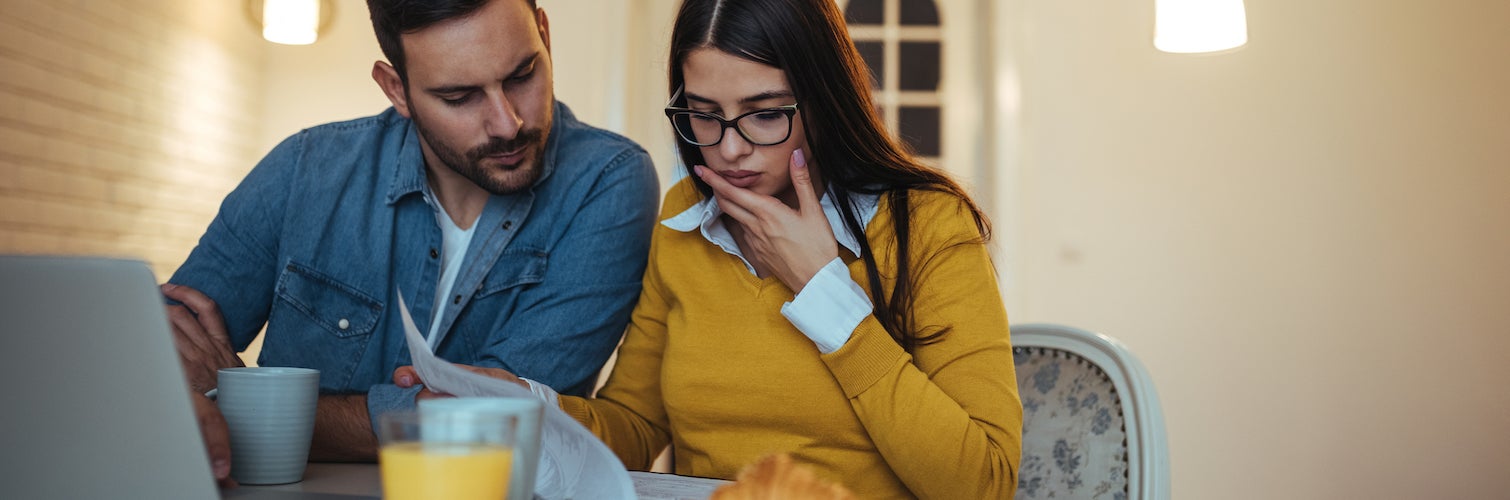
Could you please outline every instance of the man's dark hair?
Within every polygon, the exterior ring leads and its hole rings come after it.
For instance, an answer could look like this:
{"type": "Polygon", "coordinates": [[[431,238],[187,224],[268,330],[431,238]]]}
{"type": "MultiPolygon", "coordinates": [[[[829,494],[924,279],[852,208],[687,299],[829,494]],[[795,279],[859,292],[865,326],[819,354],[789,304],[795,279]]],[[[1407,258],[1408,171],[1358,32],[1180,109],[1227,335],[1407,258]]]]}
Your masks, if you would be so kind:
{"type": "MultiPolygon", "coordinates": [[[[407,76],[404,51],[400,38],[402,34],[412,33],[445,20],[470,15],[493,0],[367,0],[372,23],[381,50],[407,86],[407,76]]],[[[536,0],[526,0],[532,12],[536,7],[536,0]]]]}

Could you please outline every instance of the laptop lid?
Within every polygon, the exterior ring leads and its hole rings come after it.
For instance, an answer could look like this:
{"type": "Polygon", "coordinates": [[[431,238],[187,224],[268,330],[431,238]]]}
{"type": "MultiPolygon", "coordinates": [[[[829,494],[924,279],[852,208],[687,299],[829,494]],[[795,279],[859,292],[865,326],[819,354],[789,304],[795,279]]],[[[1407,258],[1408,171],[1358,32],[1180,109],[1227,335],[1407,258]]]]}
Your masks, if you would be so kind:
{"type": "Polygon", "coordinates": [[[218,498],[156,281],[144,262],[93,258],[0,255],[0,379],[7,383],[0,421],[0,479],[9,498],[218,498]]]}

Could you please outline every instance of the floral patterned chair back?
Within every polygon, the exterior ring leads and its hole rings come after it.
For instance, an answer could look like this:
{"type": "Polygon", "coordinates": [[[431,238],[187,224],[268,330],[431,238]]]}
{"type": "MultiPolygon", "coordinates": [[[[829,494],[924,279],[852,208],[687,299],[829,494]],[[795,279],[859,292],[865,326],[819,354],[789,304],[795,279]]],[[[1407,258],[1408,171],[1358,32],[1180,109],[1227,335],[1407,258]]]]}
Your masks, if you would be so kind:
{"type": "Polygon", "coordinates": [[[1016,374],[1024,411],[1023,445],[1017,499],[1046,499],[1164,500],[1169,497],[1169,468],[1164,424],[1159,402],[1148,372],[1123,344],[1108,336],[1061,325],[1029,324],[1011,326],[1016,374]]]}

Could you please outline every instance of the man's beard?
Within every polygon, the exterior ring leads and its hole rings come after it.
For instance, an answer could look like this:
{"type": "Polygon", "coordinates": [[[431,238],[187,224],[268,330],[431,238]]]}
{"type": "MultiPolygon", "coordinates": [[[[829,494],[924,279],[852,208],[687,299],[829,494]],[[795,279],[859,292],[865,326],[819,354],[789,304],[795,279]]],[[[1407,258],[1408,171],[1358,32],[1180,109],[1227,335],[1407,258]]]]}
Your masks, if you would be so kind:
{"type": "Polygon", "coordinates": [[[508,195],[517,193],[530,187],[542,174],[546,134],[542,128],[523,129],[511,140],[493,137],[487,142],[463,153],[439,141],[432,141],[423,124],[415,120],[421,137],[426,141],[441,163],[490,193],[497,195],[508,195]],[[525,157],[515,164],[501,168],[483,166],[481,162],[489,156],[516,150],[524,147],[525,157]]]}

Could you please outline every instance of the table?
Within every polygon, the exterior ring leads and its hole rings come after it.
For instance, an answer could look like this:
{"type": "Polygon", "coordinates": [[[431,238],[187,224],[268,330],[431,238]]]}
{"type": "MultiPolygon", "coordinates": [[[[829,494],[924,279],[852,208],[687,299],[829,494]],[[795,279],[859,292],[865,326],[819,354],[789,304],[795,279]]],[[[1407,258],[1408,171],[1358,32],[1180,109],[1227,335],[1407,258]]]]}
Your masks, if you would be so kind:
{"type": "MultiPolygon", "coordinates": [[[[224,498],[256,498],[265,493],[281,493],[280,498],[292,498],[300,496],[329,499],[346,498],[381,498],[381,486],[378,465],[369,464],[310,463],[301,482],[282,485],[254,486],[244,485],[234,489],[221,491],[224,498]]],[[[634,483],[636,492],[642,500],[663,500],[706,499],[715,488],[728,482],[722,480],[655,473],[631,471],[630,475],[634,483]]]]}

